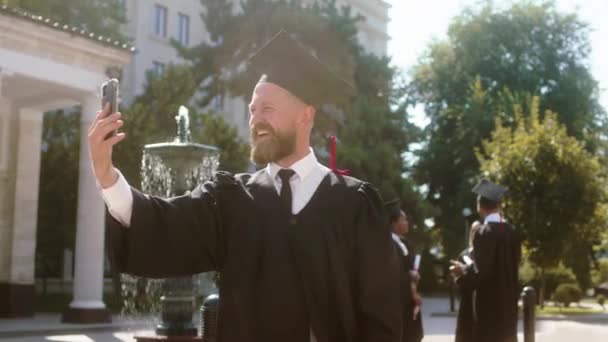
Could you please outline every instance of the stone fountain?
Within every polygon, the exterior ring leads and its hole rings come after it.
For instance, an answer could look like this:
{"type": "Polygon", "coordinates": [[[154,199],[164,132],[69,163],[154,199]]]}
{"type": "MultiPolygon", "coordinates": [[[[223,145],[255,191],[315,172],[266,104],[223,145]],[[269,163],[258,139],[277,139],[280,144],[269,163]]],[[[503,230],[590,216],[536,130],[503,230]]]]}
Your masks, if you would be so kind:
{"type": "Polygon", "coordinates": [[[167,198],[184,194],[198,185],[202,181],[209,180],[217,169],[219,162],[219,149],[215,147],[191,142],[188,109],[181,105],[176,118],[178,128],[176,137],[173,142],[158,143],[145,145],[142,160],[142,190],[147,193],[167,198]]]}
{"type": "MultiPolygon", "coordinates": [[[[149,144],[144,147],[142,162],[142,189],[145,193],[166,198],[182,195],[194,188],[202,182],[211,179],[219,164],[219,149],[215,147],[191,142],[188,108],[181,106],[176,117],[177,127],[177,135],[172,142],[149,144]]],[[[156,327],[156,336],[136,336],[136,340],[141,342],[150,341],[195,341],[200,339],[197,335],[197,329],[193,323],[193,315],[195,307],[195,293],[193,277],[164,279],[160,286],[160,308],[161,321],[156,327]]],[[[151,286],[146,286],[146,292],[155,292],[149,290],[151,286]]]]}

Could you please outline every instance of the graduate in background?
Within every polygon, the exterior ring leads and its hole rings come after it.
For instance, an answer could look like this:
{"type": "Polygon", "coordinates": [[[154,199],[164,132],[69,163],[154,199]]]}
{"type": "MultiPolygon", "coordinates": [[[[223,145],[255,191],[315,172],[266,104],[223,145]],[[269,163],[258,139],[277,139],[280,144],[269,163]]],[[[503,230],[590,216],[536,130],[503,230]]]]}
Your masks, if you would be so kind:
{"type": "Polygon", "coordinates": [[[311,131],[320,105],[337,101],[335,89],[346,91],[353,87],[340,79],[315,57],[313,52],[283,30],[249,60],[251,68],[258,76],[249,107],[252,160],[267,167],[253,174],[234,175],[219,171],[211,181],[202,184],[186,195],[170,199],[149,196],[131,187],[114,167],[111,158],[112,146],[124,138],[124,133],[106,139],[107,134],[123,125],[119,114],[99,113],[89,132],[89,145],[93,169],[108,208],[106,225],[111,263],[120,272],[153,278],[180,277],[215,270],[222,272],[218,324],[218,342],[262,342],[279,341],[302,342],[400,342],[402,327],[398,281],[398,258],[391,244],[390,228],[381,197],[375,187],[362,181],[333,172],[318,162],[310,146],[311,131]]]}
{"type": "Polygon", "coordinates": [[[504,187],[483,179],[473,190],[477,195],[477,209],[484,223],[474,231],[472,253],[469,257],[471,262],[452,261],[451,272],[461,287],[471,293],[471,302],[460,303],[466,307],[470,305],[472,320],[459,316],[456,341],[461,342],[517,342],[517,305],[519,294],[519,285],[518,270],[521,257],[521,242],[518,234],[512,225],[507,222],[500,211],[500,202],[508,190],[504,187]]]}
{"type": "Polygon", "coordinates": [[[396,249],[400,257],[401,270],[400,285],[403,312],[404,328],[402,342],[418,342],[422,340],[423,336],[423,331],[421,311],[422,300],[420,295],[417,290],[417,285],[419,281],[418,265],[416,265],[414,251],[411,244],[407,239],[407,235],[409,231],[409,224],[406,213],[400,207],[399,200],[393,200],[385,204],[387,208],[392,229],[392,238],[396,249]]]}
{"type": "MultiPolygon", "coordinates": [[[[460,297],[459,307],[457,319],[456,336],[455,342],[468,342],[473,341],[473,299],[474,287],[472,281],[472,277],[462,277],[462,276],[456,279],[456,284],[458,285],[460,297]]],[[[475,221],[471,226],[469,237],[469,246],[458,256],[458,261],[462,264],[470,267],[473,263],[473,239],[476,231],[481,227],[481,223],[479,221],[475,221]]]]}

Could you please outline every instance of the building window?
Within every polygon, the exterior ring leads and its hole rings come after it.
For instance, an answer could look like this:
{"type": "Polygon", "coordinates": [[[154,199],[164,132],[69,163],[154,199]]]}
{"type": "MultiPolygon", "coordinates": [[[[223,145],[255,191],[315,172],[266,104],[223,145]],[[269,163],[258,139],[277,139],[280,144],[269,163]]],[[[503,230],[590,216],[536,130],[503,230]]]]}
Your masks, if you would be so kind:
{"type": "Polygon", "coordinates": [[[178,15],[178,24],[177,39],[182,45],[187,46],[189,45],[189,17],[190,16],[180,13],[178,15]]]}
{"type": "Polygon", "coordinates": [[[224,107],[224,96],[222,95],[217,95],[212,99],[211,104],[211,105],[214,111],[218,111],[219,112],[223,111],[224,107]]]}
{"type": "Polygon", "coordinates": [[[163,73],[165,68],[165,64],[160,62],[154,61],[153,62],[152,71],[155,76],[161,76],[163,73]]]}
{"type": "Polygon", "coordinates": [[[167,35],[167,14],[168,12],[167,7],[160,5],[156,4],[154,8],[154,21],[153,19],[154,27],[154,34],[159,37],[165,38],[167,35]]]}

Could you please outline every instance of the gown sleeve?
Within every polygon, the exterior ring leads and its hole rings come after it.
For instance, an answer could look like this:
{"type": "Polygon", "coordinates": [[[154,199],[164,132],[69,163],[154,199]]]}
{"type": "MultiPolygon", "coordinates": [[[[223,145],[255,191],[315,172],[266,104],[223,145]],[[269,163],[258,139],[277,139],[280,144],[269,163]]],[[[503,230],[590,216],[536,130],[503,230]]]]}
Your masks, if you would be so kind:
{"type": "Polygon", "coordinates": [[[475,264],[468,265],[465,260],[465,256],[470,258],[474,258],[473,253],[472,254],[468,248],[467,250],[463,251],[459,256],[459,261],[466,265],[464,271],[463,275],[456,279],[456,283],[459,287],[461,292],[472,292],[477,284],[476,285],[477,279],[477,270],[475,264]]]}
{"type": "Polygon", "coordinates": [[[376,189],[370,185],[365,183],[357,190],[360,196],[359,207],[356,212],[357,217],[355,235],[356,233],[356,257],[358,268],[356,279],[357,291],[356,295],[357,305],[357,318],[359,326],[359,341],[395,342],[400,341],[402,329],[402,313],[400,293],[400,263],[390,235],[390,226],[380,197],[376,189]]]}
{"type": "Polygon", "coordinates": [[[152,278],[180,277],[221,268],[221,259],[223,248],[222,225],[218,197],[218,192],[236,182],[230,176],[218,173],[213,180],[199,186],[193,191],[183,196],[167,199],[147,195],[133,188],[133,209],[130,227],[124,227],[106,211],[106,228],[108,253],[114,271],[152,278]]]}
{"type": "Polygon", "coordinates": [[[497,236],[490,231],[485,231],[484,229],[480,229],[474,234],[473,244],[476,279],[476,287],[489,286],[493,278],[493,274],[498,271],[495,264],[496,260],[496,250],[497,236]]]}

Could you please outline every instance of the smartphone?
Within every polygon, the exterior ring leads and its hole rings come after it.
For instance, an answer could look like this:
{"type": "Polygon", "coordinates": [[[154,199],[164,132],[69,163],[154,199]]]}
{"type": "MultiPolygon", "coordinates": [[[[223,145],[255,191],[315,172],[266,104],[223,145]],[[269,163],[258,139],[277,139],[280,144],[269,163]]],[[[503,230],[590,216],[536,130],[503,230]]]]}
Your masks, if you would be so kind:
{"type": "MultiPolygon", "coordinates": [[[[113,78],[102,84],[101,91],[101,96],[102,98],[101,103],[102,109],[105,108],[106,104],[110,103],[110,110],[108,114],[109,115],[118,111],[119,86],[119,82],[117,79],[113,78]]],[[[117,131],[115,131],[108,135],[109,137],[117,134],[117,131]]]]}

